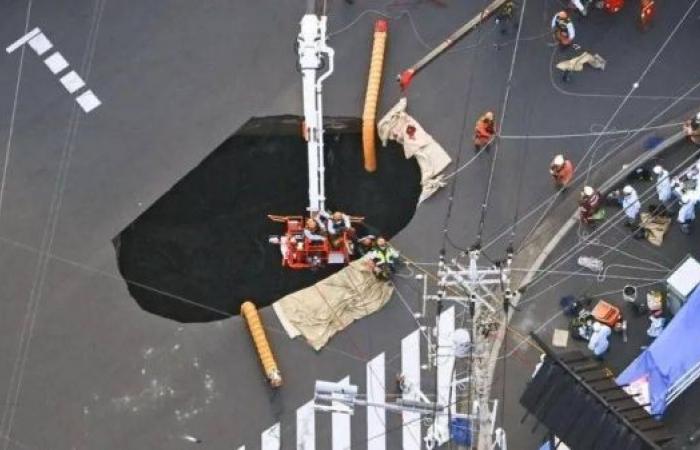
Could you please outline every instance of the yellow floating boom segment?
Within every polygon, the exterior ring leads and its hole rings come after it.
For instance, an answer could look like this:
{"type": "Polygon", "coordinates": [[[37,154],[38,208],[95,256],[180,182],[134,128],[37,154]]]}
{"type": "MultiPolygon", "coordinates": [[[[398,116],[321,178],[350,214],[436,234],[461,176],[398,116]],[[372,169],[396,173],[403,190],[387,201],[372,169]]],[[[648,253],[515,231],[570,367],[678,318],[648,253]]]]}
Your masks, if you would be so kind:
{"type": "Polygon", "coordinates": [[[366,171],[371,172],[376,171],[377,165],[376,159],[375,136],[375,126],[377,105],[381,83],[386,45],[388,25],[385,20],[376,20],[374,28],[374,36],[368,80],[363,113],[363,125],[362,129],[364,166],[366,171]]]}
{"type": "Polygon", "coordinates": [[[282,378],[273,354],[258,312],[254,304],[249,301],[245,301],[241,306],[241,314],[244,318],[247,324],[266,376],[271,386],[279,388],[282,384],[282,378]]]}

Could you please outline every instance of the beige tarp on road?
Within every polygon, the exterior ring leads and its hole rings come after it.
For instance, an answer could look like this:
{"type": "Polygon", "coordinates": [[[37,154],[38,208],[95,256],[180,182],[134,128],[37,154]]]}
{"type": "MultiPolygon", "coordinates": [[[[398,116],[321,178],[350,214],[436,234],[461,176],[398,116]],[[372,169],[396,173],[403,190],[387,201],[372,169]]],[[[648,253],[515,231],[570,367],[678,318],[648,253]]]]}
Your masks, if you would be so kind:
{"type": "Polygon", "coordinates": [[[353,321],[373,313],[382,308],[389,300],[393,292],[393,284],[377,280],[364,259],[352,262],[345,268],[312,286],[288,295],[273,304],[273,308],[290,338],[302,335],[315,350],[320,350],[333,335],[347,327],[353,321]]]}
{"type": "Polygon", "coordinates": [[[389,139],[394,140],[403,145],[406,159],[415,157],[420,167],[422,191],[419,201],[420,203],[429,197],[440,188],[446,184],[441,173],[451,162],[451,158],[439,144],[423,129],[419,123],[405,112],[407,105],[406,98],[402,98],[378,123],[378,135],[384,146],[389,139]],[[411,124],[416,130],[412,138],[406,134],[406,129],[411,124]]]}
{"type": "Polygon", "coordinates": [[[661,246],[665,234],[669,228],[671,223],[671,218],[660,216],[653,216],[648,213],[641,213],[640,218],[640,225],[645,231],[646,239],[652,244],[656,246],[661,246]]]}
{"type": "Polygon", "coordinates": [[[564,71],[574,71],[578,72],[584,69],[585,64],[589,64],[591,67],[602,70],[605,70],[606,61],[600,55],[587,52],[584,52],[576,57],[560,62],[556,65],[557,69],[564,71]]]}

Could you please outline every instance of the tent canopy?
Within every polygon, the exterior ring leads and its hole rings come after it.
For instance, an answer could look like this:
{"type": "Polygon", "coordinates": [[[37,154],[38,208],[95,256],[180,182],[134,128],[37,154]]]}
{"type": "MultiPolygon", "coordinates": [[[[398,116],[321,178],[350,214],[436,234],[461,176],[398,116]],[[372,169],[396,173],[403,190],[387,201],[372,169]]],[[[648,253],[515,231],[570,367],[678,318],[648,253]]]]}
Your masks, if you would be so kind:
{"type": "Polygon", "coordinates": [[[619,385],[628,384],[645,377],[648,381],[652,414],[662,414],[665,410],[667,405],[666,396],[670,389],[690,370],[700,362],[700,346],[696,345],[700,340],[700,289],[695,289],[684,306],[680,310],[659,337],[630,364],[618,377],[616,381],[619,385]]]}

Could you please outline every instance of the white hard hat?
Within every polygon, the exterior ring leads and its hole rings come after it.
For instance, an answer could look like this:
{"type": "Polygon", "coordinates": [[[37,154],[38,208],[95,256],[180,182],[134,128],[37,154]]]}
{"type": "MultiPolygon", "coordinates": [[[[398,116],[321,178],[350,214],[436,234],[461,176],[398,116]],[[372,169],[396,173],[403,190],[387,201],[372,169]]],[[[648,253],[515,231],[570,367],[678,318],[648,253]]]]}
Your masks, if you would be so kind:
{"type": "Polygon", "coordinates": [[[564,164],[564,156],[560,154],[559,154],[555,156],[552,162],[552,164],[556,166],[560,166],[564,164]]]}
{"type": "Polygon", "coordinates": [[[585,186],[583,189],[583,194],[586,196],[590,196],[594,194],[594,190],[593,188],[589,186],[585,186]]]}
{"type": "Polygon", "coordinates": [[[624,195],[629,195],[633,193],[634,191],[634,189],[629,185],[625,185],[622,191],[624,195]]]}
{"type": "Polygon", "coordinates": [[[599,331],[602,327],[600,323],[596,321],[596,322],[593,323],[593,326],[592,326],[595,331],[599,331]]]}
{"type": "Polygon", "coordinates": [[[655,175],[660,175],[663,171],[663,167],[660,165],[656,165],[652,170],[653,170],[653,173],[657,174],[655,175]]]}
{"type": "Polygon", "coordinates": [[[700,112],[698,112],[695,117],[696,119],[696,120],[700,121],[700,112]]]}

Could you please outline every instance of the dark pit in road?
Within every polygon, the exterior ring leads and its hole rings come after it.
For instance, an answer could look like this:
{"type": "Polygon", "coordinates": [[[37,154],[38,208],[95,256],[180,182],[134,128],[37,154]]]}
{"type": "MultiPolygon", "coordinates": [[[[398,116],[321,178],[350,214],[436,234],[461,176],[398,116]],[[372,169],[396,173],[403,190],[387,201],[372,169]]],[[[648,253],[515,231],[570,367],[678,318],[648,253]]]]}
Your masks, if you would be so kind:
{"type": "MultiPolygon", "coordinates": [[[[283,225],[268,220],[267,214],[294,215],[303,214],[308,203],[306,143],[300,136],[301,119],[293,116],[252,119],[217,148],[114,239],[119,269],[127,284],[130,294],[145,311],[181,322],[201,322],[217,320],[239,313],[240,303],[249,298],[261,307],[267,305],[287,294],[308,286],[338,270],[341,266],[330,266],[315,272],[307,270],[296,271],[282,267],[279,248],[268,243],[268,236],[282,232],[283,225]]],[[[415,159],[406,160],[400,145],[392,142],[387,148],[377,147],[378,169],[374,174],[365,173],[362,160],[361,120],[353,118],[326,119],[326,191],[328,208],[366,217],[366,222],[371,231],[391,237],[403,228],[413,216],[420,191],[420,175],[415,159]]]]}

